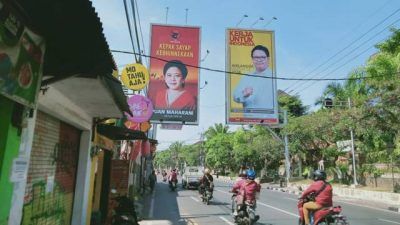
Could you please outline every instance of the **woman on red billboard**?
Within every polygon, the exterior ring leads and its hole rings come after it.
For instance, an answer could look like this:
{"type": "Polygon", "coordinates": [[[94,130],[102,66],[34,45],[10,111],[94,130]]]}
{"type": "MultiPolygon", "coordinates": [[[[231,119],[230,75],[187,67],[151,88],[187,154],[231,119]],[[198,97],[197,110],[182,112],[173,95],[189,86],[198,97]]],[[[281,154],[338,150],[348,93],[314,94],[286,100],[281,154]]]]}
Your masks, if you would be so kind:
{"type": "Polygon", "coordinates": [[[156,96],[155,101],[155,106],[158,108],[164,108],[182,110],[196,110],[196,99],[190,92],[185,90],[185,80],[187,76],[188,72],[187,68],[185,64],[178,60],[171,60],[165,64],[163,69],[164,79],[166,90],[159,91],[156,96]]]}

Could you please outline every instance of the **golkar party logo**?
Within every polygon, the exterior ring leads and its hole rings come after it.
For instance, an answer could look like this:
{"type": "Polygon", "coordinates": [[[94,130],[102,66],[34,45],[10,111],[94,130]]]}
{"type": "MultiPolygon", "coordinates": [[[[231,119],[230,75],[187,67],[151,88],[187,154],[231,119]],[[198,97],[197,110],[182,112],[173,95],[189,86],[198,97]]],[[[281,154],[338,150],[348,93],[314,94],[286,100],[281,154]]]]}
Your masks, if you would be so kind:
{"type": "Polygon", "coordinates": [[[179,31],[175,30],[172,30],[170,35],[171,39],[171,42],[174,43],[180,43],[179,37],[180,39],[180,35],[179,31]]]}
{"type": "Polygon", "coordinates": [[[235,30],[231,30],[229,31],[230,41],[230,45],[235,45],[250,46],[254,46],[253,38],[253,34],[251,31],[235,30]]]}

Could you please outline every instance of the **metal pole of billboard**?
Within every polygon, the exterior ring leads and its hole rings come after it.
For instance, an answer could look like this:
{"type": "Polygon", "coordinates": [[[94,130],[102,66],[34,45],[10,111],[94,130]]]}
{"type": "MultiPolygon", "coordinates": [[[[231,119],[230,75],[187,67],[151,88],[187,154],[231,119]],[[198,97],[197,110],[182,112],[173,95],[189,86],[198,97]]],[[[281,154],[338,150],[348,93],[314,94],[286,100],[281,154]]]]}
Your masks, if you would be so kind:
{"type": "Polygon", "coordinates": [[[272,17],[264,26],[265,29],[273,20],[277,20],[277,17],[272,17]]]}
{"type": "Polygon", "coordinates": [[[260,21],[264,20],[264,18],[263,17],[259,17],[251,26],[252,27],[260,21]]]}
{"type": "MultiPolygon", "coordinates": [[[[350,126],[351,143],[352,158],[353,172],[353,184],[354,186],[358,185],[357,181],[356,170],[355,156],[354,143],[354,139],[353,130],[350,126]]],[[[350,110],[351,108],[351,101],[349,96],[348,101],[348,106],[350,110]]]]}
{"type": "MultiPolygon", "coordinates": [[[[287,134],[285,134],[284,138],[285,152],[285,156],[286,174],[286,184],[290,183],[289,182],[290,176],[290,169],[291,165],[290,164],[290,160],[288,138],[287,134]]],[[[284,110],[284,126],[288,125],[287,124],[287,110],[284,110]]]]}
{"type": "MultiPolygon", "coordinates": [[[[290,166],[291,168],[290,162],[289,145],[288,136],[286,135],[284,135],[283,139],[276,134],[269,126],[266,126],[266,127],[270,132],[274,138],[284,144],[284,148],[285,164],[285,172],[286,174],[285,179],[287,184],[288,184],[290,176],[290,166]]],[[[283,110],[284,116],[284,121],[283,126],[280,126],[280,129],[281,128],[287,125],[287,110],[283,110]]]]}
{"type": "Polygon", "coordinates": [[[168,24],[168,15],[169,7],[166,7],[166,22],[164,23],[168,24]]]}
{"type": "Polygon", "coordinates": [[[185,23],[187,26],[188,12],[188,8],[186,8],[185,11],[186,11],[185,18],[185,23]]]}
{"type": "Polygon", "coordinates": [[[243,18],[247,18],[249,16],[245,14],[245,16],[244,14],[240,21],[236,24],[236,27],[238,27],[240,23],[245,19],[243,18]]]}

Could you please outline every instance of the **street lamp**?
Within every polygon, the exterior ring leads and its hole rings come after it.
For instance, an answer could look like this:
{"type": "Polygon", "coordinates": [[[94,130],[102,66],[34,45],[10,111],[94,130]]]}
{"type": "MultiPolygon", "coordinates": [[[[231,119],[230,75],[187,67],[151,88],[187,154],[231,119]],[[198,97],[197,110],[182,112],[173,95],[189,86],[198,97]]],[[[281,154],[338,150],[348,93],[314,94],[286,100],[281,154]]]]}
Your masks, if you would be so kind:
{"type": "Polygon", "coordinates": [[[272,17],[264,26],[265,29],[273,20],[277,20],[277,17],[272,17]]]}
{"type": "MultiPolygon", "coordinates": [[[[353,172],[353,184],[354,186],[358,185],[356,171],[355,155],[354,138],[353,130],[350,126],[349,131],[350,129],[351,145],[352,162],[353,172]]],[[[351,103],[350,96],[347,101],[337,101],[333,102],[333,100],[329,98],[326,98],[324,102],[324,106],[327,108],[332,108],[335,106],[342,106],[346,104],[347,103],[348,108],[351,109],[351,103]]]]}
{"type": "Polygon", "coordinates": [[[236,24],[236,27],[238,27],[238,25],[245,19],[243,18],[247,18],[249,16],[245,14],[245,16],[244,14],[240,21],[236,24]]]}
{"type": "Polygon", "coordinates": [[[251,26],[252,27],[260,21],[264,20],[264,18],[263,17],[259,17],[251,26]]]}

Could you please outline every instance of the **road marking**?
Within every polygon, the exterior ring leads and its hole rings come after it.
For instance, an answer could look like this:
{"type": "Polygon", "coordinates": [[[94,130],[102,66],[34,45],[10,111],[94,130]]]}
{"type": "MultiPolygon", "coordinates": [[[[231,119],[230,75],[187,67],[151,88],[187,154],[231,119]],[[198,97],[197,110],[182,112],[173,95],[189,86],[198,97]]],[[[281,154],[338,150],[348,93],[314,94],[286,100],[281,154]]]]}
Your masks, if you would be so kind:
{"type": "Polygon", "coordinates": [[[382,219],[378,218],[378,220],[390,223],[396,224],[400,224],[399,222],[397,222],[389,220],[382,219]]]}
{"type": "Polygon", "coordinates": [[[367,208],[371,209],[385,212],[390,213],[398,214],[398,212],[396,212],[385,209],[378,208],[364,205],[357,204],[355,203],[351,203],[346,201],[340,200],[336,201],[333,202],[338,202],[350,205],[354,205],[355,206],[367,208]]]}
{"type": "Polygon", "coordinates": [[[192,196],[190,198],[197,202],[200,202],[198,199],[192,196]]]}
{"type": "Polygon", "coordinates": [[[293,216],[297,218],[300,217],[296,214],[292,213],[285,210],[280,209],[273,206],[269,205],[266,204],[261,202],[257,202],[257,204],[270,208],[272,208],[273,209],[289,215],[293,216]]]}
{"type": "MultiPolygon", "coordinates": [[[[280,209],[270,205],[257,201],[257,204],[267,207],[271,208],[273,209],[284,213],[295,217],[297,218],[300,217],[296,214],[286,211],[282,209],[280,209]]],[[[216,189],[216,191],[217,191],[227,194],[233,194],[228,192],[227,192],[216,189]]]]}
{"type": "Polygon", "coordinates": [[[154,209],[155,195],[155,190],[153,190],[151,203],[149,213],[149,218],[153,218],[154,213],[154,209]]]}
{"type": "Polygon", "coordinates": [[[283,198],[293,201],[298,201],[298,199],[297,199],[286,197],[283,198]]]}
{"type": "Polygon", "coordinates": [[[235,224],[231,222],[227,219],[221,216],[219,216],[219,218],[230,225],[235,225],[235,224]]]}

